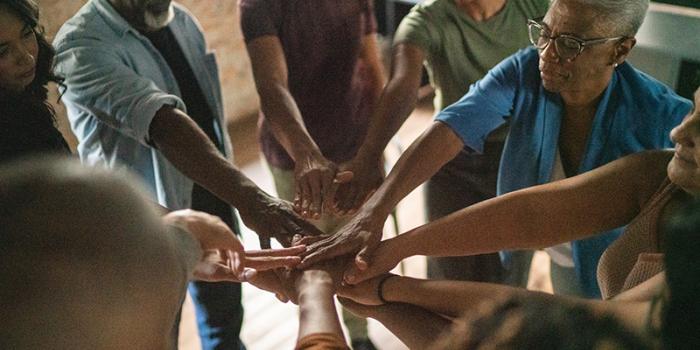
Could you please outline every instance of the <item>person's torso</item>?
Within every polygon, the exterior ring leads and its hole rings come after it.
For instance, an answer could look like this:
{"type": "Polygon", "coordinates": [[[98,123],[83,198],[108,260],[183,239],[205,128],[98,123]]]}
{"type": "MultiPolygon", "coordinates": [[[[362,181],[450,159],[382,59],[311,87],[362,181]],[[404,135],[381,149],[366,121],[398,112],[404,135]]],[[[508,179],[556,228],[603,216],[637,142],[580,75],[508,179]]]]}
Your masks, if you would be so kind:
{"type": "MultiPolygon", "coordinates": [[[[364,37],[374,30],[375,24],[367,0],[286,0],[269,2],[275,4],[270,12],[285,55],[288,72],[288,86],[303,119],[307,131],[326,157],[335,162],[348,161],[355,153],[363,139],[372,113],[369,93],[370,85],[369,70],[360,55],[364,37]]],[[[261,124],[261,140],[264,152],[271,164],[284,168],[290,168],[293,162],[272,134],[262,115],[261,124]]]]}
{"type": "Polygon", "coordinates": [[[667,177],[662,184],[659,189],[645,205],[640,213],[625,229],[623,234],[606,249],[600,259],[598,267],[598,281],[603,299],[608,299],[637,285],[647,280],[664,269],[662,250],[663,244],[659,226],[667,212],[665,209],[681,189],[670,182],[667,177]]]}
{"type": "MultiPolygon", "coordinates": [[[[100,164],[115,168],[124,167],[138,174],[159,203],[171,209],[189,208],[191,200],[192,181],[177,169],[156,149],[126,135],[106,123],[110,116],[95,116],[92,110],[76,106],[64,98],[72,128],[79,140],[78,151],[83,162],[89,164],[100,164]]],[[[88,39],[109,43],[110,54],[119,59],[120,68],[115,67],[115,73],[124,66],[137,76],[150,80],[156,88],[166,93],[181,97],[182,93],[175,77],[167,62],[149,40],[132,28],[125,30],[123,20],[105,0],[94,0],[87,4],[59,30],[66,47],[73,45],[83,45],[83,40],[88,39]]],[[[215,56],[201,49],[202,43],[196,42],[201,36],[191,16],[176,5],[174,19],[169,25],[188,60],[202,90],[210,92],[204,94],[213,115],[223,126],[223,108],[215,56]]],[[[95,86],[90,93],[99,94],[109,93],[105,86],[95,86]]],[[[226,153],[230,153],[230,144],[222,139],[226,153]]],[[[105,110],[109,106],[96,106],[95,111],[105,110]]],[[[223,127],[219,133],[225,138],[227,133],[223,127]]]]}
{"type": "Polygon", "coordinates": [[[508,0],[498,14],[484,21],[476,21],[465,14],[450,0],[433,0],[419,5],[407,16],[406,21],[418,21],[423,24],[412,29],[428,32],[431,40],[425,64],[436,92],[435,105],[436,110],[441,110],[461,98],[468,90],[470,85],[481,78],[495,65],[518,50],[529,45],[527,30],[527,20],[545,15],[548,0],[508,0]]]}

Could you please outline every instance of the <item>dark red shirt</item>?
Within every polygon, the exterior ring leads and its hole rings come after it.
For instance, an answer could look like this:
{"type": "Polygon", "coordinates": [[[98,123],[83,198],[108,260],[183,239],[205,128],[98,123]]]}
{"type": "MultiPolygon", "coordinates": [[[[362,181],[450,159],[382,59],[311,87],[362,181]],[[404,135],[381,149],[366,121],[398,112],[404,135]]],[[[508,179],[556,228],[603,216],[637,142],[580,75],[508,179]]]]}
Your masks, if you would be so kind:
{"type": "MultiPolygon", "coordinates": [[[[276,35],[282,44],[288,69],[289,90],[296,102],[308,131],[326,158],[336,162],[342,162],[351,159],[355,154],[365,135],[371,113],[368,71],[359,55],[364,36],[376,32],[376,22],[374,18],[372,0],[240,0],[241,23],[246,43],[265,35],[276,35]]],[[[271,165],[286,169],[293,169],[294,162],[274,137],[261,112],[260,127],[260,138],[263,152],[271,165]]]]}

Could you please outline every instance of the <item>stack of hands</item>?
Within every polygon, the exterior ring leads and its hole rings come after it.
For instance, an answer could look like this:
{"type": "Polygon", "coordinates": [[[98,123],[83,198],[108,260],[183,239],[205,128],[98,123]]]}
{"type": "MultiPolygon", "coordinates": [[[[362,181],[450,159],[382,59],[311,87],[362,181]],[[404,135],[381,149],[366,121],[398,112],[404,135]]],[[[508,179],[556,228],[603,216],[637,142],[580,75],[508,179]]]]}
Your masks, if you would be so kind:
{"type": "Polygon", "coordinates": [[[343,303],[352,301],[366,305],[377,305],[382,304],[378,286],[381,280],[385,279],[386,274],[381,274],[375,278],[365,275],[365,282],[351,286],[343,280],[346,271],[359,271],[355,263],[357,259],[352,255],[345,255],[331,260],[327,259],[317,263],[306,262],[307,266],[301,269],[302,255],[308,252],[308,247],[303,243],[315,240],[322,241],[324,237],[304,237],[295,234],[290,247],[277,249],[245,250],[241,242],[226,224],[215,216],[191,210],[179,210],[168,214],[163,217],[164,224],[177,225],[187,230],[200,245],[202,255],[193,272],[193,279],[212,282],[223,281],[248,282],[261,289],[272,292],[283,302],[291,301],[297,303],[299,290],[309,286],[331,284],[338,295],[347,299],[343,303]]]}

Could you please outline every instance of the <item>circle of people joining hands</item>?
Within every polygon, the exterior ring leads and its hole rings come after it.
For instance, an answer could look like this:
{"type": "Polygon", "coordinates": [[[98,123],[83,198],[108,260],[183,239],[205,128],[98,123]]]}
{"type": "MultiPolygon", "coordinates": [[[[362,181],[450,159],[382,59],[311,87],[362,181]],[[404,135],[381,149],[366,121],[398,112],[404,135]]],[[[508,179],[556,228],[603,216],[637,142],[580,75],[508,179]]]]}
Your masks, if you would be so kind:
{"type": "Polygon", "coordinates": [[[299,305],[298,349],[382,349],[368,338],[366,318],[377,319],[410,349],[700,349],[700,261],[700,92],[690,101],[627,62],[648,9],[649,0],[419,0],[393,32],[389,70],[383,69],[373,0],[238,0],[240,23],[260,102],[259,143],[276,188],[277,197],[265,192],[233,164],[217,62],[195,17],[181,4],[167,0],[89,0],[48,40],[40,21],[53,15],[34,0],[0,0],[0,349],[176,349],[181,307],[187,292],[192,296],[203,349],[246,349],[239,336],[243,315],[240,283],[247,283],[299,305]],[[418,102],[425,67],[434,93],[435,119],[390,168],[383,154],[418,102]],[[423,183],[428,224],[391,236],[383,235],[388,217],[396,221],[396,204],[423,183]],[[549,253],[553,294],[526,289],[534,249],[549,253]],[[406,257],[427,256],[427,280],[393,273],[406,257]],[[57,128],[55,105],[65,109],[78,148],[71,148],[57,128]],[[259,235],[260,250],[246,249],[239,238],[241,222],[259,235]],[[336,307],[336,295],[349,333],[347,341],[336,307]],[[57,86],[60,102],[48,97],[52,86],[57,86]]]}

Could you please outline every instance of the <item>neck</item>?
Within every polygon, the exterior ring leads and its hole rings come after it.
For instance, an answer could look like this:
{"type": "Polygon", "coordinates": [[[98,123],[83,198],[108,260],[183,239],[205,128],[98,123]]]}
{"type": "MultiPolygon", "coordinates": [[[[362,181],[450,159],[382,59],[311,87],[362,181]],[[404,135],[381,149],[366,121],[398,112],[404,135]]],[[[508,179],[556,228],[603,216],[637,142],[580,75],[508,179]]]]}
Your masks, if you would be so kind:
{"type": "Polygon", "coordinates": [[[489,19],[496,15],[504,6],[507,0],[476,0],[472,1],[458,0],[454,0],[455,4],[460,11],[471,18],[476,21],[484,21],[489,19]]]}
{"type": "Polygon", "coordinates": [[[108,1],[119,15],[125,20],[134,28],[141,32],[147,32],[146,28],[142,25],[142,20],[137,19],[137,15],[134,10],[127,5],[123,1],[117,0],[110,0],[108,1]]]}
{"type": "Polygon", "coordinates": [[[612,75],[609,75],[606,79],[579,90],[571,91],[565,91],[560,93],[562,99],[567,109],[587,109],[596,107],[604,92],[610,82],[612,75]]]}

